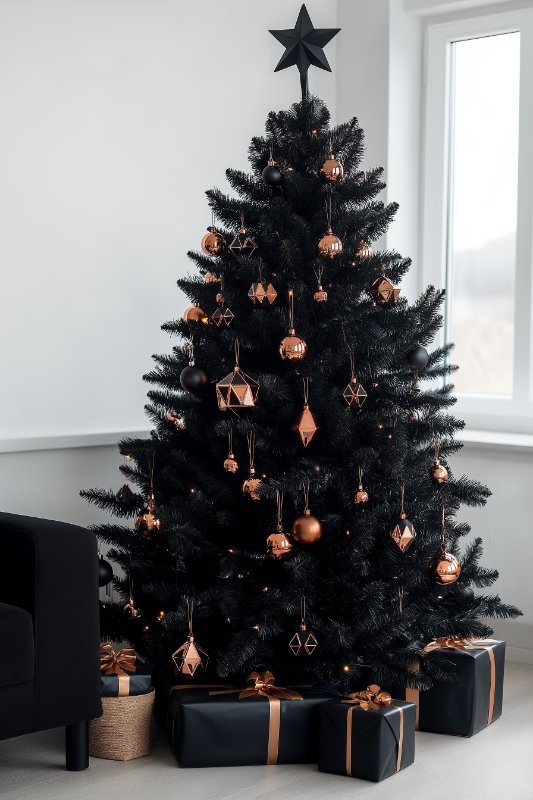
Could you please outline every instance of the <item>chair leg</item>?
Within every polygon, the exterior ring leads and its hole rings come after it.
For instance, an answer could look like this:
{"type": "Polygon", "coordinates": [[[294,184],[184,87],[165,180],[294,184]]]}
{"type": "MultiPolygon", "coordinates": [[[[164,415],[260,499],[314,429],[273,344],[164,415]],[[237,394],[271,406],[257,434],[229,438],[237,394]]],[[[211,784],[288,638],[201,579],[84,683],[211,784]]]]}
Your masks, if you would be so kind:
{"type": "Polygon", "coordinates": [[[88,726],[88,721],[77,722],[66,726],[66,769],[72,771],[79,771],[87,769],[89,765],[88,726]]]}

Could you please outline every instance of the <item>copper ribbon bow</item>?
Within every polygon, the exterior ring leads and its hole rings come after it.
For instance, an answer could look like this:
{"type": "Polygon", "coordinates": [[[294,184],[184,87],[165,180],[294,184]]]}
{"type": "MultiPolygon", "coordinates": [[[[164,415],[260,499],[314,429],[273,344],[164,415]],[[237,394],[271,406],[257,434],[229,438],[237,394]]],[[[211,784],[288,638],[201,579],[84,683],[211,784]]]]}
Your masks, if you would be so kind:
{"type": "Polygon", "coordinates": [[[371,684],[366,690],[352,693],[345,697],[341,702],[350,705],[347,715],[346,728],[346,775],[352,776],[352,715],[355,709],[359,708],[365,711],[372,710],[381,710],[385,708],[396,708],[400,713],[400,722],[399,735],[397,741],[397,751],[396,772],[400,771],[402,757],[404,729],[403,707],[392,705],[392,696],[387,692],[381,690],[380,686],[376,684],[371,684]]]}
{"type": "Polygon", "coordinates": [[[230,689],[219,692],[211,692],[211,694],[220,694],[231,693],[235,691],[239,691],[239,699],[246,699],[259,695],[267,698],[269,702],[269,722],[268,745],[267,765],[273,765],[277,764],[279,748],[279,740],[281,716],[281,700],[303,700],[303,696],[291,688],[275,686],[275,677],[271,672],[267,671],[262,673],[253,672],[248,675],[245,688],[241,690],[230,689]]]}
{"type": "MultiPolygon", "coordinates": [[[[496,678],[496,669],[494,653],[491,645],[497,642],[493,639],[477,640],[468,640],[456,635],[437,638],[428,644],[423,648],[423,652],[429,653],[437,649],[483,650],[487,652],[490,664],[490,679],[489,704],[487,724],[491,724],[493,720],[496,678]]],[[[419,689],[406,688],[406,700],[416,703],[417,708],[416,717],[416,727],[418,730],[419,724],[419,689]]]]}
{"type": "Polygon", "coordinates": [[[110,643],[105,643],[100,645],[100,669],[107,675],[118,675],[118,697],[128,696],[130,687],[130,677],[127,672],[136,672],[136,658],[133,648],[125,648],[115,651],[113,647],[110,643]]]}

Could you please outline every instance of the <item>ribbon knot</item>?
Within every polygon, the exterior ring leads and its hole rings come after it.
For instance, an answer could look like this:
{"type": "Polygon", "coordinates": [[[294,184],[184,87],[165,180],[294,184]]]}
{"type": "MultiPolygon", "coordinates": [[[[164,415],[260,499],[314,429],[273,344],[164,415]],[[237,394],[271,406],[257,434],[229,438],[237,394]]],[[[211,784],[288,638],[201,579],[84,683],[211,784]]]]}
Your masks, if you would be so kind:
{"type": "Polygon", "coordinates": [[[248,676],[246,682],[246,686],[239,694],[239,699],[245,699],[257,695],[263,696],[269,699],[274,698],[278,699],[297,700],[303,700],[302,695],[292,689],[285,687],[279,687],[275,685],[275,677],[269,670],[262,673],[256,672],[251,672],[248,676]]]}
{"type": "Polygon", "coordinates": [[[388,692],[382,691],[380,686],[376,684],[372,684],[362,691],[352,693],[346,696],[341,702],[347,704],[359,706],[366,711],[370,709],[375,710],[391,706],[392,702],[392,697],[388,692]]]}
{"type": "Polygon", "coordinates": [[[100,650],[101,654],[100,661],[100,669],[107,675],[112,675],[125,676],[127,672],[136,672],[136,658],[133,648],[125,648],[115,651],[113,647],[110,643],[105,643],[100,645],[100,650]]]}
{"type": "Polygon", "coordinates": [[[457,635],[453,635],[451,636],[445,636],[435,639],[424,647],[424,652],[430,652],[435,649],[441,648],[448,649],[468,649],[472,642],[457,635]]]}

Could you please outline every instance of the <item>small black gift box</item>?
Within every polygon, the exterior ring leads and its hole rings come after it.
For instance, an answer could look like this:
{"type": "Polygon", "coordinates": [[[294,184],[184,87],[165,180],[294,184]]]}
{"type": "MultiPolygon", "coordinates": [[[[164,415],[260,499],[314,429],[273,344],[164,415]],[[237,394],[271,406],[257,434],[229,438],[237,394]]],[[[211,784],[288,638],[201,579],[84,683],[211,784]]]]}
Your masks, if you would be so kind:
{"type": "Polygon", "coordinates": [[[171,691],[168,716],[170,745],[181,767],[235,766],[316,762],[318,742],[318,712],[321,705],[339,694],[335,690],[307,687],[275,687],[271,673],[251,673],[245,689],[205,687],[174,686],[171,691]]]}
{"type": "Polygon", "coordinates": [[[153,690],[151,675],[143,666],[139,664],[132,648],[125,648],[115,651],[112,645],[108,643],[103,643],[100,648],[101,654],[101,697],[126,697],[147,694],[153,690]]]}
{"type": "Polygon", "coordinates": [[[424,691],[408,688],[394,689],[394,693],[417,704],[417,730],[470,737],[500,717],[502,712],[503,686],[506,642],[493,640],[463,640],[457,637],[450,637],[437,640],[426,646],[425,651],[443,654],[453,665],[458,680],[451,683],[435,683],[431,689],[424,691]]]}
{"type": "Polygon", "coordinates": [[[320,727],[318,767],[320,771],[349,776],[376,782],[383,780],[410,765],[414,762],[415,742],[416,707],[413,703],[392,699],[388,693],[382,692],[378,686],[372,685],[364,692],[358,692],[345,698],[323,704],[320,709],[320,727]]]}

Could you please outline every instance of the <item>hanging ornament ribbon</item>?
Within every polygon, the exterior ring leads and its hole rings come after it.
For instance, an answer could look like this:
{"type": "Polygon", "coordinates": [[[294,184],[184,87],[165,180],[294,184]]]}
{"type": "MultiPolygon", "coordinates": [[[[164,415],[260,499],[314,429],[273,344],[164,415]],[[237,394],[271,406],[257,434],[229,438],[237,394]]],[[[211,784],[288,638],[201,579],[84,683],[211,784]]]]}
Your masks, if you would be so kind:
{"type": "MultiPolygon", "coordinates": [[[[485,650],[489,656],[490,670],[489,707],[488,706],[487,724],[490,725],[493,720],[496,680],[496,667],[494,653],[492,646],[498,640],[490,639],[479,640],[469,639],[464,639],[460,636],[452,635],[438,638],[429,643],[424,647],[422,652],[429,653],[437,649],[462,650],[485,650]]],[[[418,689],[407,687],[405,695],[407,701],[417,704],[416,728],[418,729],[419,725],[419,710],[420,694],[418,689]]]]}
{"type": "Polygon", "coordinates": [[[110,643],[102,643],[100,646],[100,670],[107,675],[117,675],[118,679],[118,697],[124,697],[129,695],[130,683],[130,677],[127,672],[136,672],[136,658],[133,648],[125,648],[115,651],[113,647],[110,643]]]}
{"type": "Polygon", "coordinates": [[[398,737],[390,725],[397,742],[397,749],[396,772],[401,769],[401,765],[403,750],[404,726],[403,707],[392,705],[392,697],[388,692],[382,691],[378,685],[372,684],[366,690],[352,693],[345,697],[341,702],[349,705],[346,724],[346,775],[352,776],[352,713],[359,708],[365,711],[373,710],[377,711],[389,708],[393,708],[399,710],[400,716],[399,732],[398,737]]]}
{"type": "Polygon", "coordinates": [[[275,685],[275,677],[271,672],[267,671],[263,673],[253,672],[248,675],[245,688],[241,690],[231,689],[209,693],[213,695],[234,693],[239,692],[239,700],[260,696],[267,698],[269,705],[269,725],[267,759],[267,765],[277,765],[278,756],[281,715],[281,700],[303,700],[302,695],[293,689],[286,687],[279,687],[275,685]]]}

